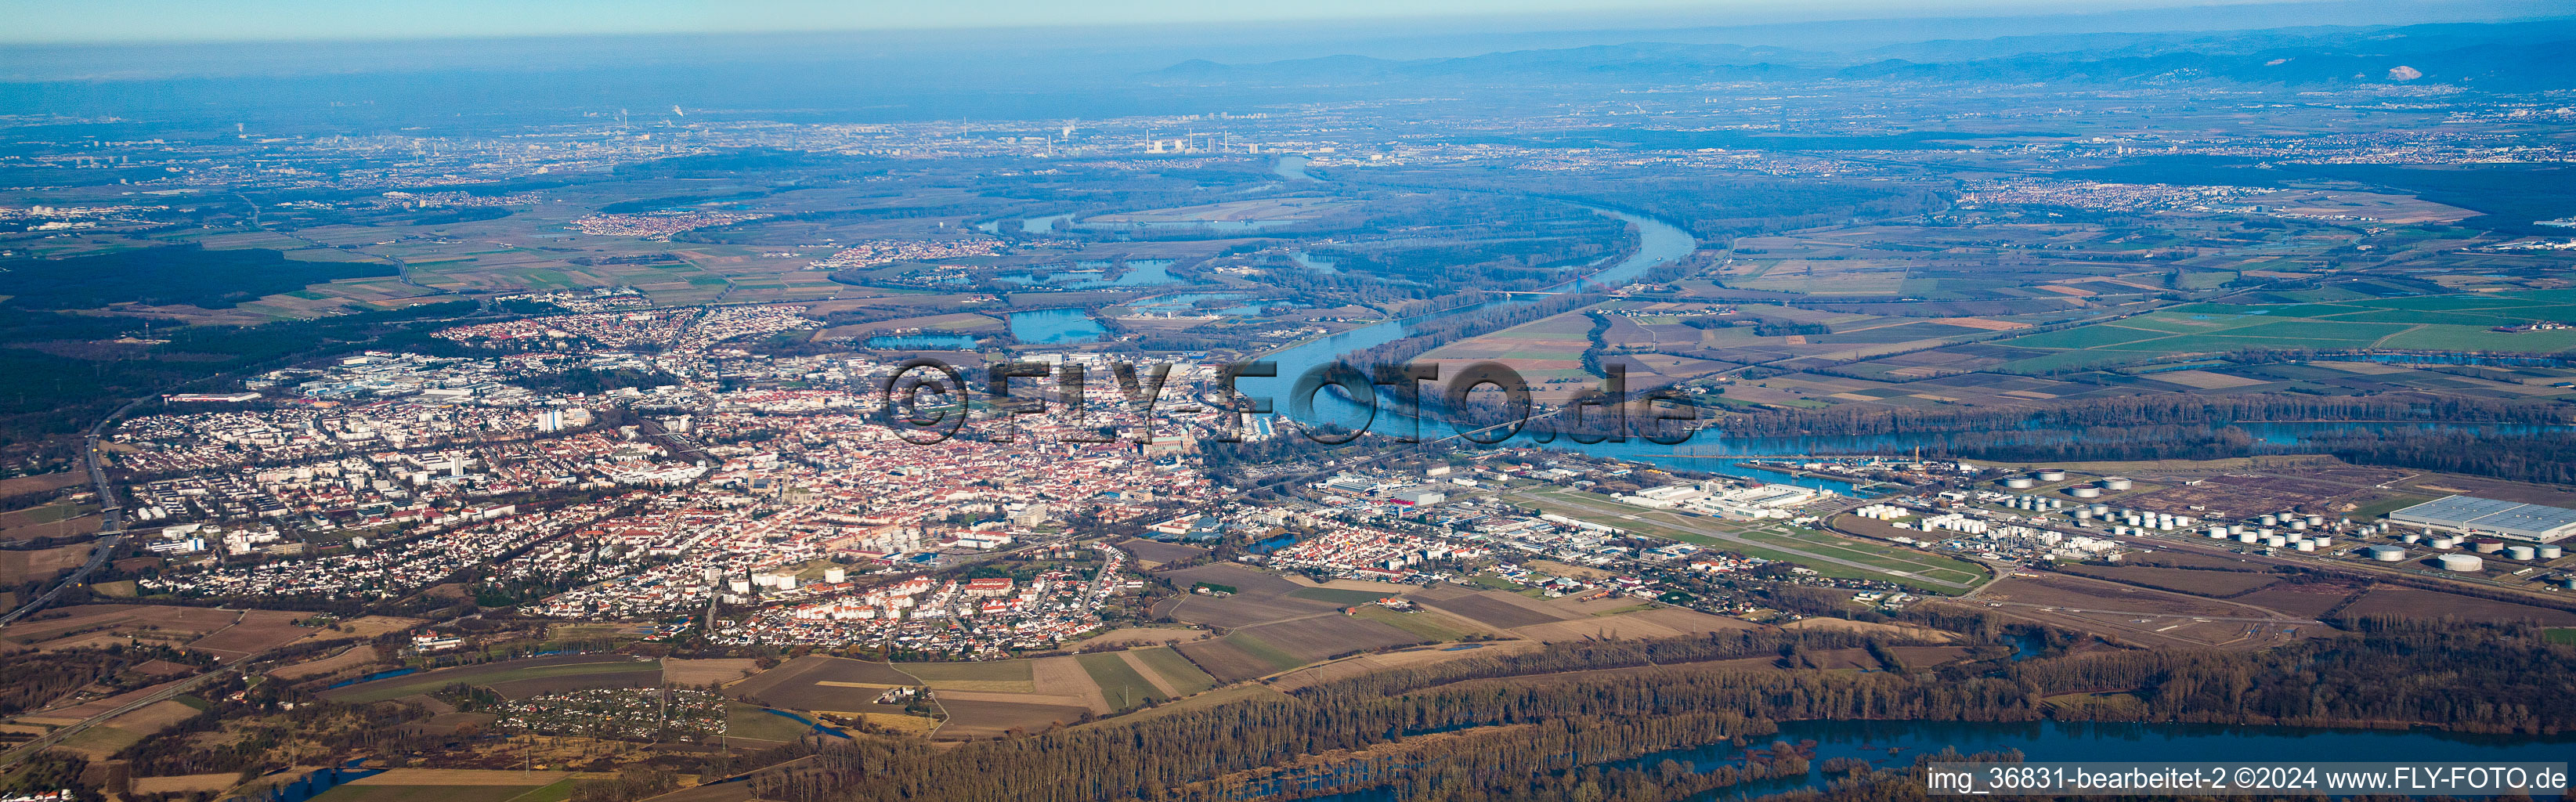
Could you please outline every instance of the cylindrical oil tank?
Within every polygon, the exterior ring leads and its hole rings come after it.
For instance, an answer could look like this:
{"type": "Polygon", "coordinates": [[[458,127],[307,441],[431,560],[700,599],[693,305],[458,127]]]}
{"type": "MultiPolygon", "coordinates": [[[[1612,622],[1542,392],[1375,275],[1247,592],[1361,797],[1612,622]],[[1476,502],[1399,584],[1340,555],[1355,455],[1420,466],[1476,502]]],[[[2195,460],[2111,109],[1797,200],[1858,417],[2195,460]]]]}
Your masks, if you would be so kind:
{"type": "Polygon", "coordinates": [[[2036,479],[2043,482],[2052,482],[2063,481],[2067,475],[2065,471],[2057,469],[2041,469],[2032,474],[2036,479]]]}
{"type": "Polygon", "coordinates": [[[2319,548],[2330,548],[2333,544],[2333,537],[2319,535],[2311,538],[2319,548]]]}
{"type": "Polygon", "coordinates": [[[2465,573],[2476,572],[2483,569],[2483,560],[2479,557],[2467,554],[2447,554],[2438,556],[2437,560],[2441,568],[2451,571],[2465,573]]]}
{"type": "Polygon", "coordinates": [[[2284,547],[2288,545],[2289,540],[2286,536],[2280,535],[2272,535],[2265,538],[2266,545],[2276,548],[2284,547]]]}
{"type": "Polygon", "coordinates": [[[2010,477],[2003,480],[2003,485],[2008,488],[2015,489],[2027,489],[2034,486],[2034,480],[2029,477],[2018,477],[2010,477]]]}
{"type": "Polygon", "coordinates": [[[2307,515],[2304,521],[2310,526],[2322,526],[2325,522],[2322,515],[2307,515]]]}
{"type": "Polygon", "coordinates": [[[2092,487],[2077,487],[2070,491],[2073,496],[2079,498],[2096,498],[2100,496],[2102,491],[2098,488],[2092,487]]]}
{"type": "Polygon", "coordinates": [[[2107,504],[2099,503],[2093,503],[2089,508],[2097,516],[2110,514],[2110,508],[2107,504]]]}
{"type": "Polygon", "coordinates": [[[2506,548],[2505,553],[2511,559],[2522,561],[2528,561],[2534,559],[2537,554],[2536,547],[2527,545],[2511,545],[2506,548]]]}
{"type": "Polygon", "coordinates": [[[2266,514],[2259,516],[2258,521],[2260,525],[2267,527],[2278,525],[2279,521],[2278,516],[2271,514],[2266,514]]]}
{"type": "Polygon", "coordinates": [[[2113,476],[2104,478],[2100,484],[2105,490],[2120,491],[2130,490],[2134,485],[2130,478],[2113,476]]]}
{"type": "Polygon", "coordinates": [[[2248,543],[2256,543],[2260,538],[2259,534],[2248,532],[2246,533],[2238,533],[2237,538],[2239,542],[2248,543]]]}
{"type": "Polygon", "coordinates": [[[2407,552],[2402,548],[2391,545],[2373,545],[2365,549],[2371,559],[2382,562],[2401,562],[2407,558],[2407,552]]]}
{"type": "Polygon", "coordinates": [[[2557,545],[2540,545],[2537,550],[2538,556],[2542,559],[2557,559],[2561,557],[2563,553],[2561,547],[2557,545]]]}
{"type": "Polygon", "coordinates": [[[2302,538],[2294,542],[2294,547],[2297,551],[2306,552],[2312,552],[2316,550],[2317,545],[2314,540],[2302,538]]]}
{"type": "Polygon", "coordinates": [[[2411,544],[2420,542],[2421,536],[2417,534],[2410,533],[2405,535],[2401,539],[2405,542],[2411,544]]]}
{"type": "Polygon", "coordinates": [[[2223,539],[2229,534],[2224,526],[2212,526],[2207,528],[2205,533],[2207,537],[2214,539],[2223,539]]]}
{"type": "Polygon", "coordinates": [[[2502,540],[2491,538],[2480,538],[2473,541],[2474,551],[2483,554],[2489,554],[2501,552],[2505,546],[2502,540]]]}
{"type": "Polygon", "coordinates": [[[2289,528],[2293,531],[2306,531],[2309,525],[2305,520],[2294,520],[2289,523],[2289,528]]]}

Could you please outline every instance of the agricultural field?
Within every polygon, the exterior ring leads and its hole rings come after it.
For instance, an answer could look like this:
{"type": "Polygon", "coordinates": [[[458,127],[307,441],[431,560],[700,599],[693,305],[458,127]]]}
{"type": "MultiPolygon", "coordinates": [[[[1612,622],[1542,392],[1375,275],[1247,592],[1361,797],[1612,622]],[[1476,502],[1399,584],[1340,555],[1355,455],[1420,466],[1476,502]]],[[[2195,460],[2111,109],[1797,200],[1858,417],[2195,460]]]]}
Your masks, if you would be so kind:
{"type": "Polygon", "coordinates": [[[1076,656],[1076,660],[1097,685],[1108,707],[1114,711],[1123,711],[1144,705],[1149,699],[1167,699],[1179,696],[1177,692],[1163,687],[1159,677],[1150,678],[1121,653],[1093,653],[1076,656]]]}
{"type": "Polygon", "coordinates": [[[2068,360],[2061,354],[2080,353],[2104,365],[2179,354],[2225,352],[2251,348],[2306,349],[2416,349],[2548,354],[2576,350],[2576,330],[2498,332],[2493,327],[2576,321],[2576,294],[2557,289],[2476,295],[2446,295],[2364,299],[2339,302],[2269,305],[2189,304],[2114,321],[2000,341],[1997,345],[2057,353],[2006,363],[2001,370],[2053,368],[2068,360]]]}
{"type": "Polygon", "coordinates": [[[0,551],[0,585],[13,586],[30,582],[49,583],[63,573],[79,567],[89,559],[92,547],[85,543],[75,543],[47,549],[0,551]]]}
{"type": "Polygon", "coordinates": [[[1591,347],[1590,332],[1595,324],[1581,309],[1472,338],[1449,343],[1422,355],[1421,360],[1435,360],[1461,367],[1466,363],[1492,361],[1508,366],[1529,383],[1533,396],[1542,401],[1561,399],[1595,384],[1594,377],[1581,366],[1584,353],[1591,347]]]}
{"type": "Polygon", "coordinates": [[[1253,635],[1239,631],[1217,639],[1177,647],[1179,653],[1217,680],[1229,683],[1255,679],[1295,668],[1307,662],[1253,635]]]}

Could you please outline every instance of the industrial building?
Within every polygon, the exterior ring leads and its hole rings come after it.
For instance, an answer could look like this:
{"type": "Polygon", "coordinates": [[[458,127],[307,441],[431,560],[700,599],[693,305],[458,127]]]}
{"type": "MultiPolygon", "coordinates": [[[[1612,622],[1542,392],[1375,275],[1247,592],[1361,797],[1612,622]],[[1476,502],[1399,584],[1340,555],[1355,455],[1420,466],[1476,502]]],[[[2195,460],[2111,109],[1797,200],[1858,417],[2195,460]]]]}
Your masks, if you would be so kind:
{"type": "Polygon", "coordinates": [[[2500,500],[2453,495],[2391,513],[2388,518],[2395,523],[2466,533],[2490,534],[2495,536],[2548,543],[2576,534],[2576,510],[2500,500]]]}

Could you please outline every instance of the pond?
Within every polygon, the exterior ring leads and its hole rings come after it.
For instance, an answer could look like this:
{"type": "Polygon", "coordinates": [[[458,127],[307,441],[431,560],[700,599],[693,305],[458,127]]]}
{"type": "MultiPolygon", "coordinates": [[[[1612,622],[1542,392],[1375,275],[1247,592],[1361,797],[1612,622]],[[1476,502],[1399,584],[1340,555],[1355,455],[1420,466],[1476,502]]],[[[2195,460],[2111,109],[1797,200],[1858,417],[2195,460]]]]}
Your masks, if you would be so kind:
{"type": "Polygon", "coordinates": [[[1076,308],[1065,308],[1011,313],[1007,316],[1011,334],[1024,344],[1060,344],[1092,342],[1108,338],[1108,331],[1083,310],[1076,308]]]}

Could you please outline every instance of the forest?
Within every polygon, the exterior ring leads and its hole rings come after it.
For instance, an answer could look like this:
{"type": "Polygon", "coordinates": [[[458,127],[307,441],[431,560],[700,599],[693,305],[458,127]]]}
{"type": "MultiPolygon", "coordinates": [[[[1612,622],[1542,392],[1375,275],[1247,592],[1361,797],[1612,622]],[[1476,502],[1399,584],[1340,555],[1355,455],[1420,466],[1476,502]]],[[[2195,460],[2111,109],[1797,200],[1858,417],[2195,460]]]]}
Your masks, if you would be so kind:
{"type": "Polygon", "coordinates": [[[1928,670],[1862,673],[1745,669],[1705,661],[1874,644],[1870,638],[1830,632],[1745,632],[1646,642],[1551,645],[1541,652],[1383,671],[1299,690],[1290,697],[1232,703],[935,750],[915,740],[872,736],[820,745],[803,769],[756,777],[761,798],[806,802],[936,799],[973,800],[1244,799],[1289,790],[1301,793],[1385,789],[1396,799],[1676,799],[1789,768],[1782,750],[1766,750],[1755,763],[1704,773],[1691,765],[1609,768],[1604,765],[1678,747],[1729,740],[1758,745],[1784,721],[1865,719],[2011,722],[2050,717],[2326,726],[2417,724],[2471,732],[2556,733],[2576,722],[2576,682],[2562,668],[2576,648],[2550,643],[2536,626],[2366,620],[2344,621],[2350,631],[2266,652],[2195,650],[2123,651],[1928,670]],[[2045,697],[2076,692],[2131,694],[2142,702],[2134,707],[2051,707],[2045,697]]]}

